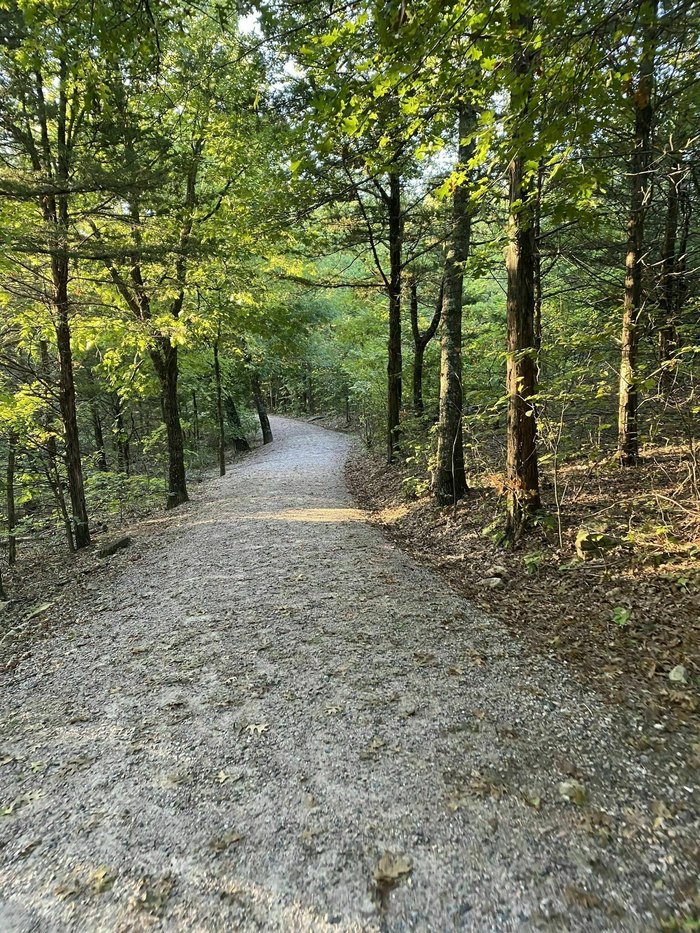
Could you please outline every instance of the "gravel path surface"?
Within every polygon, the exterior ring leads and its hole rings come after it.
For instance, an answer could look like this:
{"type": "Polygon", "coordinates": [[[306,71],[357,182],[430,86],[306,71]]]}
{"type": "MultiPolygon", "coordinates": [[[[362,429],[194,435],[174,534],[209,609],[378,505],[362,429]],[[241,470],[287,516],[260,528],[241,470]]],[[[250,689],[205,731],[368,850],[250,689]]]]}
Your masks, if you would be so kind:
{"type": "Polygon", "coordinates": [[[257,930],[293,931],[658,930],[658,920],[693,874],[683,848],[697,828],[684,761],[672,755],[674,736],[667,736],[663,767],[625,711],[606,709],[555,666],[526,655],[501,626],[476,611],[433,573],[419,568],[366,523],[344,487],[343,470],[349,439],[310,425],[274,418],[275,442],[244,459],[163,527],[114,557],[120,571],[76,626],[40,643],[1,686],[0,745],[0,931],[257,930]]]}

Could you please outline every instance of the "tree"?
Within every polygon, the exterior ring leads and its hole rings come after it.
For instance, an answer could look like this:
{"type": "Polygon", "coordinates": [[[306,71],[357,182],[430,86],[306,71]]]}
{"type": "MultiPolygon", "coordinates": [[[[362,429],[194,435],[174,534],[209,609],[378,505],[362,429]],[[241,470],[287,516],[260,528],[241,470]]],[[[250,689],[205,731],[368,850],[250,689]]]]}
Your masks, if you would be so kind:
{"type": "Polygon", "coordinates": [[[621,346],[618,424],[618,456],[621,466],[635,466],[639,456],[639,446],[637,365],[640,317],[644,306],[643,278],[644,228],[653,177],[651,170],[652,160],[653,89],[657,36],[657,0],[642,0],[639,6],[639,16],[643,31],[637,78],[630,92],[634,117],[634,146],[629,168],[630,204],[627,228],[627,241],[621,346]]]}
{"type": "Polygon", "coordinates": [[[537,392],[535,312],[535,273],[537,252],[535,217],[536,186],[528,156],[533,143],[533,87],[536,65],[532,45],[533,18],[526,12],[521,12],[514,5],[511,24],[514,48],[512,65],[511,110],[514,120],[514,151],[509,164],[509,238],[506,261],[507,273],[507,377],[508,413],[507,436],[507,516],[506,535],[516,537],[525,523],[540,506],[537,448],[537,424],[533,398],[537,392]]]}
{"type": "Polygon", "coordinates": [[[462,381],[462,314],[464,269],[469,255],[471,235],[472,207],[470,201],[469,178],[470,162],[474,152],[475,111],[469,102],[461,101],[458,108],[458,162],[454,175],[453,226],[445,262],[441,344],[440,405],[438,428],[437,462],[433,477],[433,487],[436,500],[442,505],[456,502],[466,494],[467,490],[464,462],[464,449],[462,431],[463,404],[462,381]]]}

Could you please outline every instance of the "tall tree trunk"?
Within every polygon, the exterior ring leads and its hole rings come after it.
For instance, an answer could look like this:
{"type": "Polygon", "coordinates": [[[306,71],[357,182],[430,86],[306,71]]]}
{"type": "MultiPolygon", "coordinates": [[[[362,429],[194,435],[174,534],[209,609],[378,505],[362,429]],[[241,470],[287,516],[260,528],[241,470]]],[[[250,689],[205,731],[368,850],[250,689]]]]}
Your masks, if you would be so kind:
{"type": "Polygon", "coordinates": [[[637,84],[632,97],[635,123],[633,152],[630,163],[630,210],[628,218],[620,368],[618,420],[618,459],[621,466],[635,466],[639,458],[639,444],[637,368],[640,317],[643,309],[643,269],[644,227],[647,197],[651,187],[651,158],[653,110],[652,98],[655,60],[657,0],[640,2],[640,13],[645,9],[646,17],[637,84]]]}
{"type": "MultiPolygon", "coordinates": [[[[63,483],[58,463],[58,454],[55,434],[53,430],[50,406],[48,404],[41,418],[44,429],[47,433],[46,450],[46,460],[43,466],[46,476],[64,525],[68,549],[72,554],[75,550],[72,521],[66,503],[63,483]]],[[[40,372],[48,394],[51,383],[51,364],[47,342],[43,339],[39,341],[40,355],[40,372]]]]}
{"type": "MultiPolygon", "coordinates": [[[[533,142],[531,137],[517,140],[516,152],[509,165],[509,199],[510,203],[509,240],[506,262],[507,270],[507,367],[506,384],[508,400],[507,437],[507,514],[506,533],[509,538],[514,539],[540,505],[538,465],[536,442],[537,432],[536,412],[531,400],[537,391],[537,363],[535,317],[535,277],[537,262],[536,223],[536,181],[526,167],[528,145],[533,142]]],[[[532,29],[532,18],[519,13],[512,23],[517,36],[514,63],[516,85],[511,95],[511,106],[517,118],[516,127],[528,126],[532,119],[531,108],[532,83],[534,79],[535,63],[529,40],[532,29]]]]}
{"type": "Polygon", "coordinates": [[[255,405],[260,423],[263,439],[263,445],[273,442],[273,436],[265,404],[264,396],[260,382],[259,375],[255,369],[251,369],[251,386],[255,405]]]}
{"type": "Polygon", "coordinates": [[[225,397],[225,406],[227,418],[232,431],[235,449],[240,452],[245,452],[250,451],[250,446],[247,440],[233,396],[228,392],[225,397]]]}
{"type": "Polygon", "coordinates": [[[216,398],[217,426],[218,442],[218,455],[220,475],[222,476],[226,474],[225,454],[224,416],[223,409],[221,374],[219,358],[218,339],[213,345],[216,398]]]}
{"type": "MultiPolygon", "coordinates": [[[[441,360],[437,460],[433,478],[433,494],[440,505],[453,503],[464,497],[468,489],[465,475],[462,420],[463,395],[462,390],[462,308],[464,269],[470,250],[472,218],[468,185],[463,182],[456,187],[453,200],[452,233],[445,262],[444,279],[444,291],[441,328],[441,360]]],[[[473,152],[472,134],[475,126],[475,112],[470,105],[460,102],[458,121],[459,143],[457,168],[466,171],[473,152]]]]}
{"type": "Polygon", "coordinates": [[[676,246],[677,242],[679,211],[679,187],[682,176],[682,168],[677,164],[668,176],[667,212],[662,250],[661,293],[659,302],[661,314],[659,334],[659,351],[661,366],[661,386],[667,393],[673,382],[673,372],[669,365],[675,354],[677,346],[675,311],[677,307],[676,296],[678,292],[676,246]]]}
{"type": "Polygon", "coordinates": [[[17,437],[15,430],[10,430],[8,434],[8,449],[6,479],[6,500],[8,543],[8,563],[11,567],[16,561],[16,516],[14,486],[17,437]]]}
{"type": "Polygon", "coordinates": [[[166,430],[168,457],[168,490],[166,507],[170,509],[188,501],[184,455],[184,443],[179,411],[178,392],[178,351],[166,334],[158,338],[158,348],[151,355],[155,370],[160,380],[163,417],[166,430]]]}
{"type": "Polygon", "coordinates": [[[62,257],[55,262],[55,303],[57,315],[56,335],[60,366],[59,375],[59,401],[64,431],[65,457],[76,550],[90,545],[90,537],[87,510],[84,490],[74,382],[67,286],[68,282],[68,264],[67,257],[62,257]]]}
{"type": "Polygon", "coordinates": [[[392,462],[398,446],[399,428],[402,393],[401,303],[402,244],[403,230],[403,221],[401,203],[401,182],[399,174],[393,173],[389,177],[388,212],[390,266],[389,285],[389,324],[387,373],[388,377],[388,409],[387,454],[388,462],[392,462]]]}
{"type": "MultiPolygon", "coordinates": [[[[51,246],[51,264],[53,284],[53,302],[56,314],[55,326],[59,361],[59,401],[64,430],[65,456],[69,493],[71,504],[74,539],[76,550],[90,545],[90,534],[84,488],[76,405],[70,325],[70,308],[68,292],[69,270],[68,236],[69,226],[68,195],[47,195],[44,202],[45,215],[50,222],[53,239],[51,246]]],[[[67,92],[68,74],[66,61],[61,59],[58,88],[56,177],[60,185],[67,185],[69,178],[69,154],[67,138],[67,92]]]]}
{"type": "Polygon", "coordinates": [[[91,401],[91,411],[97,458],[97,466],[100,471],[107,471],[108,467],[106,455],[103,430],[101,417],[97,401],[94,397],[91,401]]]}

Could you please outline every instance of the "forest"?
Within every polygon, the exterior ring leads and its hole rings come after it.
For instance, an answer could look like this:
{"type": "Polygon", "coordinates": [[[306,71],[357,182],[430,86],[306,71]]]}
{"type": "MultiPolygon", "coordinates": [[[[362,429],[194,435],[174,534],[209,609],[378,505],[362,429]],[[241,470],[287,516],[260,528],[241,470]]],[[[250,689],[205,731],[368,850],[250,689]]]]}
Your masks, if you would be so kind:
{"type": "MultiPolygon", "coordinates": [[[[172,929],[325,929],[359,930],[374,910],[382,930],[480,929],[562,929],[698,930],[700,895],[689,871],[693,818],[687,801],[700,758],[696,732],[700,675],[700,7],[692,0],[70,0],[0,0],[0,674],[10,677],[0,779],[17,785],[0,818],[30,821],[18,855],[6,839],[8,905],[44,910],[21,865],[49,870],[40,839],[58,818],[85,842],[56,782],[105,767],[74,792],[102,814],[90,794],[137,761],[137,795],[110,825],[124,852],[198,838],[193,801],[165,821],[161,793],[181,794],[223,755],[199,800],[209,800],[202,826],[257,780],[279,843],[241,803],[242,831],[211,824],[204,875],[239,849],[258,907],[225,890],[226,923],[186,891],[194,875],[136,873],[129,855],[87,876],[62,852],[45,891],[71,866],[46,911],[66,911],[65,929],[113,929],[121,908],[162,916],[177,903],[172,929]],[[325,851],[313,834],[343,843],[365,807],[368,821],[349,899],[320,872],[300,882],[290,869],[325,851]],[[466,839],[492,868],[505,851],[513,871],[473,882],[484,898],[458,895],[466,839]],[[445,852],[427,869],[402,818],[422,807],[445,852]],[[559,870],[562,837],[588,873],[543,894],[559,870]],[[29,711],[55,735],[44,752],[26,752],[29,711]],[[317,825],[287,838],[298,789],[317,825]],[[276,900],[275,852],[296,908],[276,900]],[[422,892],[449,891],[424,926],[422,892]],[[144,823],[121,838],[123,820],[143,799],[144,823]],[[473,822],[446,837],[439,813],[473,822]],[[365,767],[375,768],[373,797],[357,790],[365,767]],[[99,708],[110,725],[80,738],[99,708]],[[607,859],[613,882],[588,883],[607,859]],[[178,728],[190,714],[200,746],[178,728]],[[216,738],[219,727],[231,738],[226,759],[216,738]],[[538,879],[516,888],[522,864],[538,879]],[[55,797],[30,789],[45,778],[55,797]],[[95,742],[105,765],[88,757],[95,742]]],[[[11,924],[0,882],[0,928],[49,929],[11,924]]]]}
{"type": "Polygon", "coordinates": [[[267,411],[329,417],[348,426],[398,470],[402,496],[454,507],[476,489],[493,492],[486,528],[502,546],[522,546],[533,529],[563,553],[572,536],[595,556],[618,542],[641,545],[645,560],[676,556],[681,581],[696,569],[700,479],[698,459],[698,17],[694,3],[621,2],[477,4],[458,2],[191,4],[7,0],[0,10],[1,144],[0,399],[5,589],[21,578],[24,555],[85,549],[99,533],[164,504],[171,509],[188,499],[188,485],[271,432],[267,411]],[[577,526],[577,497],[591,499],[588,525],[577,526]]]}

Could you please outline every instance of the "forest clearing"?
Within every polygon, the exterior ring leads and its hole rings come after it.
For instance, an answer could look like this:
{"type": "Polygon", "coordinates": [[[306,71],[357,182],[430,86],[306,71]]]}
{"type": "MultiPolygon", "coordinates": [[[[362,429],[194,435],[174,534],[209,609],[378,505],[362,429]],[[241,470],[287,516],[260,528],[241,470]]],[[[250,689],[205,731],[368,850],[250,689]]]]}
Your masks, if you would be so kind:
{"type": "Polygon", "coordinates": [[[0,932],[111,930],[700,931],[700,394],[700,11],[694,0],[497,0],[42,0],[0,0],[0,932]]]}

